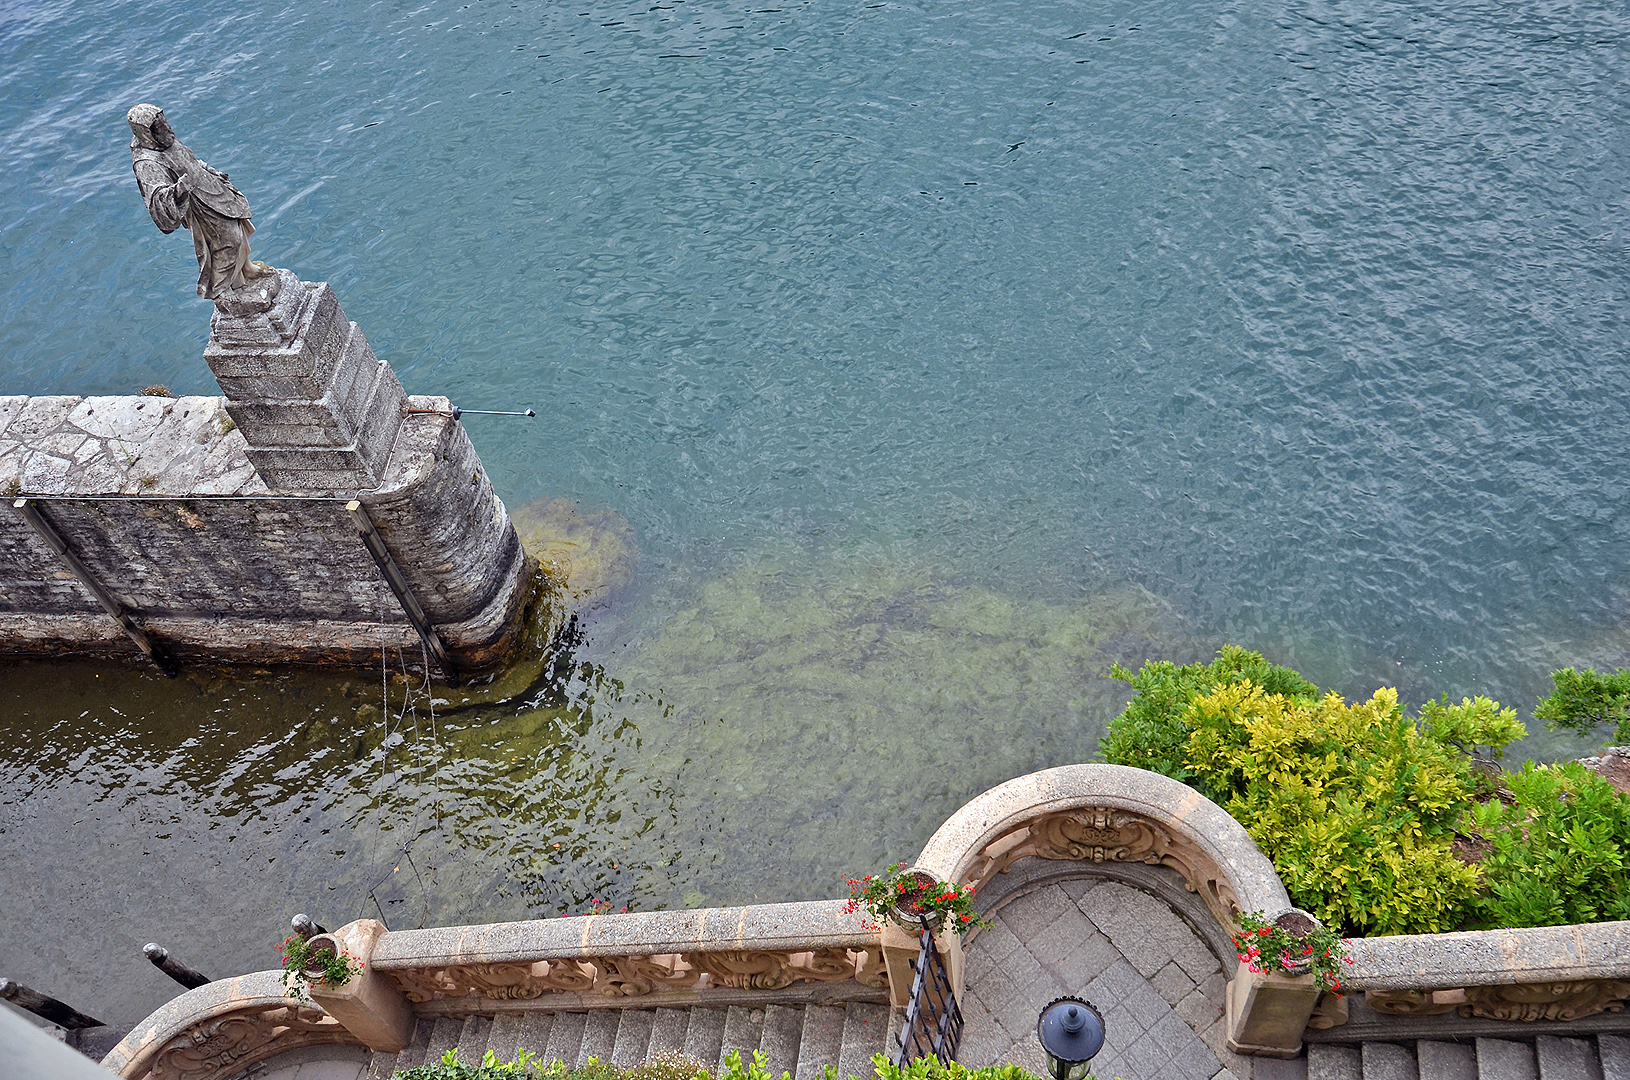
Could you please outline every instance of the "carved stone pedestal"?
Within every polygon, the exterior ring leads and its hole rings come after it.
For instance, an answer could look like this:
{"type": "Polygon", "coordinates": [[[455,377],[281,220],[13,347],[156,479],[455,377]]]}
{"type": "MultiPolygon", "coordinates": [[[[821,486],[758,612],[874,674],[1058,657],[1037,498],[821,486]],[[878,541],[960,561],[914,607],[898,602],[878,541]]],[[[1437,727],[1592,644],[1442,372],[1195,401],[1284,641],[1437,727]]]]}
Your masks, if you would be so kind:
{"type": "Polygon", "coordinates": [[[361,961],[362,971],[343,986],[334,987],[316,982],[309,987],[310,998],[366,1046],[378,1052],[398,1052],[410,1043],[414,1030],[414,1016],[412,1006],[394,981],[387,976],[374,971],[372,964],[373,949],[386,927],[376,920],[357,920],[330,934],[313,939],[331,938],[340,949],[361,961]]]}
{"type": "Polygon", "coordinates": [[[1236,1053],[1286,1058],[1294,1057],[1301,1051],[1303,1035],[1320,994],[1312,974],[1293,977],[1278,973],[1253,973],[1242,961],[1227,986],[1228,1047],[1236,1053]]]}
{"type": "MultiPolygon", "coordinates": [[[[920,954],[920,933],[907,931],[888,920],[884,920],[881,935],[881,948],[889,986],[891,1006],[899,1008],[905,1006],[909,999],[913,980],[915,976],[912,966],[920,954]]],[[[964,967],[964,953],[960,936],[947,932],[941,932],[935,936],[936,945],[947,970],[954,993],[959,999],[963,991],[964,967]]]]}

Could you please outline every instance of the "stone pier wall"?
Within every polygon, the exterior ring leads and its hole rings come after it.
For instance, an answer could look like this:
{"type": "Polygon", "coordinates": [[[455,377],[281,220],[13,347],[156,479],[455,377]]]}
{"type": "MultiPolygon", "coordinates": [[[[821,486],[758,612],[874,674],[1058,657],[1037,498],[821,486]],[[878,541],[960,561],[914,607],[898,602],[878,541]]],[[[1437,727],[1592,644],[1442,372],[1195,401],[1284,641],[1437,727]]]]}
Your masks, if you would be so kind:
{"type": "Polygon", "coordinates": [[[48,522],[78,562],[164,651],[179,659],[358,663],[376,659],[382,646],[419,655],[421,640],[362,540],[348,501],[361,502],[415,600],[463,674],[495,666],[508,650],[527,598],[530,571],[518,538],[447,398],[406,396],[388,365],[374,357],[359,327],[346,321],[329,287],[304,283],[284,271],[277,296],[218,305],[207,359],[228,397],[0,397],[0,656],[131,655],[133,641],[17,504],[48,522]]]}

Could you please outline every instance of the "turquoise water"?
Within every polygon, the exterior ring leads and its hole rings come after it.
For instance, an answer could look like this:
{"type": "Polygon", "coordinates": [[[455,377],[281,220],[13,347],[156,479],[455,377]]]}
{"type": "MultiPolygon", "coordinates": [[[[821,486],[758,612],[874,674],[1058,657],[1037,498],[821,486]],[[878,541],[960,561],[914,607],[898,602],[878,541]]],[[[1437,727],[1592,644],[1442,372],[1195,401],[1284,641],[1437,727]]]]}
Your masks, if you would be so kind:
{"type": "MultiPolygon", "coordinates": [[[[8,4],[0,13],[0,392],[128,393],[150,383],[212,393],[189,244],[145,219],[128,166],[126,108],[155,101],[198,155],[231,174],[256,211],[255,255],[333,287],[412,393],[446,393],[464,407],[538,408],[537,422],[471,418],[466,424],[510,507],[567,498],[620,545],[561,678],[524,704],[456,716],[430,737],[375,713],[379,688],[356,678],[194,674],[178,689],[117,666],[7,668],[0,830],[49,873],[0,870],[0,901],[62,929],[0,938],[0,968],[132,1020],[166,988],[105,986],[86,952],[125,956],[173,923],[176,952],[204,969],[261,967],[289,913],[323,904],[349,918],[409,835],[428,870],[382,899],[410,923],[555,912],[597,897],[642,906],[831,894],[845,874],[910,854],[956,804],[1016,772],[1086,757],[1119,700],[1109,662],[1206,656],[1226,639],[1255,647],[1352,696],[1392,683],[1406,699],[1486,692],[1527,712],[1558,665],[1630,666],[1626,302],[1630,265],[1630,18],[1618,4],[733,4],[669,3],[8,4]]],[[[1544,758],[1593,745],[1539,733],[1520,750],[1544,758]]]]}

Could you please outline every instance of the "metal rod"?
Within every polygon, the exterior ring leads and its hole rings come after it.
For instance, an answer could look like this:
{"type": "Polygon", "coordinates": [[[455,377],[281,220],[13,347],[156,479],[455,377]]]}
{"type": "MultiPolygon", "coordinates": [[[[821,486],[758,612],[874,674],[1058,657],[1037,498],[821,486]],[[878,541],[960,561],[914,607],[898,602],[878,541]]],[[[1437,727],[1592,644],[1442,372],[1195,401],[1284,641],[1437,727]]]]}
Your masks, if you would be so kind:
{"type": "Polygon", "coordinates": [[[156,943],[148,943],[143,950],[144,954],[157,968],[176,982],[190,989],[194,989],[212,982],[210,978],[171,957],[167,950],[156,943]]]}
{"type": "Polygon", "coordinates": [[[306,913],[295,914],[291,921],[291,925],[296,934],[304,940],[309,940],[313,935],[330,933],[327,929],[314,921],[306,913]]]}
{"type": "Polygon", "coordinates": [[[522,416],[530,418],[535,417],[535,411],[530,408],[520,411],[510,411],[466,409],[455,406],[452,410],[452,415],[455,420],[459,420],[463,414],[470,414],[512,416],[522,416]]]}
{"type": "Polygon", "coordinates": [[[0,998],[63,1028],[74,1030],[91,1027],[105,1026],[102,1021],[88,1016],[55,998],[42,994],[8,978],[0,978],[0,998]]]}
{"type": "Polygon", "coordinates": [[[410,622],[443,672],[448,685],[459,685],[459,674],[444,645],[426,613],[413,594],[405,577],[377,531],[365,507],[356,499],[346,503],[346,509],[352,516],[365,546],[374,560],[410,622]]]}
{"type": "Polygon", "coordinates": [[[99,582],[90,570],[69,547],[60,533],[31,498],[16,498],[12,505],[109,614],[113,617],[146,657],[168,677],[177,678],[178,670],[174,661],[134,620],[121,602],[99,582]]]}

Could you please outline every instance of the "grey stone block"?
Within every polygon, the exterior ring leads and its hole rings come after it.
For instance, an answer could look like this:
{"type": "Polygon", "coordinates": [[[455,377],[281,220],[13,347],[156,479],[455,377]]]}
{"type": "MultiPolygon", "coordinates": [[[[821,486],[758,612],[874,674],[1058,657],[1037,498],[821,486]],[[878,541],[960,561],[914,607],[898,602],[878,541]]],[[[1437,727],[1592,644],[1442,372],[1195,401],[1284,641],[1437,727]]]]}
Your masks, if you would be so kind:
{"type": "Polygon", "coordinates": [[[1305,1055],[1296,1058],[1284,1059],[1266,1057],[1255,1059],[1253,1066],[1254,1080],[1309,1080],[1307,1059],[1305,1055]]]}
{"type": "Polygon", "coordinates": [[[547,1025],[552,1019],[551,1014],[526,1014],[504,1013],[495,1017],[489,1033],[487,1048],[491,1050],[500,1062],[513,1061],[519,1050],[524,1048],[535,1054],[540,1054],[547,1044],[547,1025]],[[528,1029],[528,1021],[541,1020],[543,1024],[542,1030],[534,1033],[528,1029]]]}
{"type": "Polygon", "coordinates": [[[1046,965],[1058,978],[1064,992],[1078,993],[1111,966],[1124,961],[1122,954],[1101,934],[1094,932],[1063,954],[1052,957],[1046,965]]]}
{"type": "Polygon", "coordinates": [[[1603,1071],[1595,1048],[1588,1039],[1562,1038],[1542,1035],[1537,1038],[1535,1046],[1537,1064],[1540,1080],[1604,1080],[1603,1071]]]}
{"type": "Polygon", "coordinates": [[[801,1029],[794,1080],[818,1080],[825,1066],[838,1064],[844,1024],[848,1011],[840,1006],[812,1005],[805,1008],[801,1029]]]}
{"type": "Polygon", "coordinates": [[[683,1052],[686,1031],[689,1021],[689,1014],[687,1010],[671,1008],[658,1008],[655,1014],[648,1051],[650,1056],[679,1052],[683,1052]]]}
{"type": "Polygon", "coordinates": [[[1420,1080],[1477,1080],[1477,1066],[1475,1049],[1472,1045],[1430,1040],[1416,1041],[1415,1050],[1420,1080]]]}
{"type": "Polygon", "coordinates": [[[1475,1043],[1480,1080],[1539,1080],[1533,1048],[1529,1044],[1499,1039],[1478,1038],[1475,1043]]]}
{"type": "Polygon", "coordinates": [[[1597,1037],[1597,1047],[1604,1080],[1630,1080],[1630,1037],[1603,1034],[1597,1037]]]}
{"type": "Polygon", "coordinates": [[[456,1048],[459,1037],[463,1029],[463,1020],[459,1018],[442,1017],[435,1020],[425,1054],[424,1063],[431,1064],[440,1061],[446,1053],[456,1048]]]}
{"type": "Polygon", "coordinates": [[[543,1052],[545,1063],[560,1060],[569,1068],[576,1066],[588,1017],[583,1012],[559,1012],[554,1015],[554,1022],[550,1031],[548,1044],[543,1052]]]}
{"type": "Polygon", "coordinates": [[[1202,1030],[1223,1016],[1225,1006],[1211,998],[1200,988],[1196,988],[1183,998],[1174,1008],[1175,1013],[1189,1026],[1196,1031],[1202,1030]]]}
{"type": "Polygon", "coordinates": [[[725,1067],[725,1061],[732,1052],[738,1052],[743,1065],[751,1064],[753,1052],[759,1049],[765,1018],[764,1009],[741,1006],[731,1006],[726,1011],[726,1020],[717,1067],[722,1072],[725,1067]]]}
{"type": "Polygon", "coordinates": [[[765,1007],[762,1031],[758,1047],[766,1057],[768,1069],[772,1077],[779,1079],[783,1073],[789,1073],[796,1069],[803,1017],[803,1009],[772,1004],[765,1007]]]}
{"type": "Polygon", "coordinates": [[[1151,984],[1169,1004],[1174,1006],[1195,989],[1195,983],[1176,962],[1171,962],[1161,969],[1149,980],[1151,984]]]}
{"type": "Polygon", "coordinates": [[[1364,1080],[1419,1080],[1415,1057],[1409,1049],[1399,1044],[1380,1042],[1365,1042],[1361,1049],[1361,1063],[1364,1080]]]}
{"type": "Polygon", "coordinates": [[[602,1062],[609,1061],[614,1050],[618,1026],[621,1018],[621,1010],[600,1009],[591,1011],[587,1014],[581,1044],[575,1061],[578,1066],[584,1065],[591,1059],[602,1062]]]}
{"type": "Polygon", "coordinates": [[[434,1020],[424,1018],[416,1021],[414,1035],[408,1047],[399,1054],[396,1067],[399,1071],[417,1067],[425,1063],[430,1041],[434,1031],[434,1020]]]}
{"type": "Polygon", "coordinates": [[[1017,935],[1002,920],[997,920],[993,927],[982,931],[969,945],[969,951],[978,953],[989,958],[993,963],[998,965],[1016,950],[1021,948],[1023,944],[1017,935]]]}
{"type": "Polygon", "coordinates": [[[1207,1076],[1222,1066],[1217,1057],[1198,1037],[1192,1030],[1186,1030],[1182,1035],[1174,1038],[1169,1045],[1172,1064],[1180,1075],[1192,1077],[1207,1076]]]}
{"type": "Polygon", "coordinates": [[[838,1070],[839,1078],[856,1077],[866,1080],[875,1074],[870,1059],[877,1054],[884,1052],[889,1012],[888,1006],[851,1002],[848,1007],[839,1053],[838,1070]]]}
{"type": "Polygon", "coordinates": [[[1040,935],[1072,905],[1068,897],[1056,886],[1046,886],[1013,899],[1001,908],[996,917],[999,922],[1007,927],[1022,941],[1027,941],[1040,935]]]}
{"type": "Polygon", "coordinates": [[[490,1030],[493,1021],[490,1017],[472,1016],[466,1019],[458,1038],[459,1060],[469,1065],[478,1065],[486,1049],[490,1030]]]}
{"type": "Polygon", "coordinates": [[[1308,1080],[1363,1080],[1361,1053],[1359,1047],[1337,1044],[1309,1044],[1307,1048],[1308,1080]]]}
{"type": "Polygon", "coordinates": [[[611,1063],[621,1068],[629,1068],[643,1063],[648,1057],[652,1031],[655,1018],[654,1011],[645,1009],[623,1009],[617,1026],[615,1039],[610,1056],[611,1063]]]}
{"type": "Polygon", "coordinates": [[[716,1067],[720,1059],[726,1021],[726,1010],[710,1008],[697,1007],[690,1010],[690,1020],[687,1029],[684,1046],[685,1055],[710,1067],[716,1067]]]}

